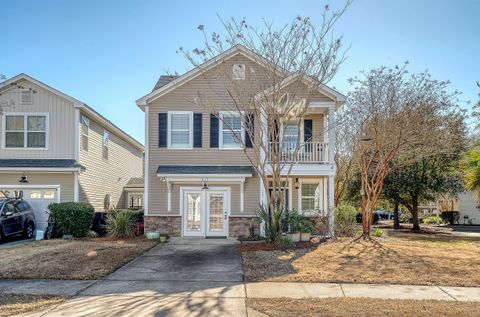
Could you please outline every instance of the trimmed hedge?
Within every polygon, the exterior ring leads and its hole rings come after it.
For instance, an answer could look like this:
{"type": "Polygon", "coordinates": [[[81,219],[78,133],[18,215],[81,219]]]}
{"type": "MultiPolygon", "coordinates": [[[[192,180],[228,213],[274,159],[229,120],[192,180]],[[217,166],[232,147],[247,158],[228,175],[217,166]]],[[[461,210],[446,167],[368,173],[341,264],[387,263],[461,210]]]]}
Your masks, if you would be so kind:
{"type": "Polygon", "coordinates": [[[51,215],[55,222],[55,236],[59,237],[67,234],[76,237],[86,237],[93,223],[94,215],[95,210],[93,206],[87,203],[79,202],[67,202],[65,203],[51,203],[48,208],[49,208],[51,215]]]}

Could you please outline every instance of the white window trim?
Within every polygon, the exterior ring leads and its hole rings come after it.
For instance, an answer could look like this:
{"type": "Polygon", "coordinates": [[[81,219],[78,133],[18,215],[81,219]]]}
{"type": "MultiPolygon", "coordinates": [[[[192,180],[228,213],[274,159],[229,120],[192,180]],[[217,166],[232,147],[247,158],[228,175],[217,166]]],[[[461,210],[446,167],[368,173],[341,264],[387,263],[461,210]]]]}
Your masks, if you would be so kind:
{"type": "MultiPolygon", "coordinates": [[[[220,119],[219,120],[219,149],[230,150],[242,150],[245,142],[245,129],[244,124],[245,116],[244,112],[220,111],[219,114],[220,119]],[[239,146],[225,146],[223,143],[223,131],[224,129],[223,118],[225,115],[232,116],[236,116],[241,118],[241,137],[243,142],[239,144],[237,145],[239,146]]],[[[227,130],[231,131],[230,129],[227,130]]]]}
{"type": "Polygon", "coordinates": [[[89,134],[90,132],[90,119],[87,117],[83,115],[81,115],[80,130],[80,139],[81,137],[80,146],[81,150],[88,153],[89,134]],[[85,134],[83,130],[83,124],[85,121],[87,128],[88,126],[88,133],[85,134]],[[87,148],[85,151],[84,147],[83,140],[84,135],[87,139],[87,148]]]}
{"type": "Polygon", "coordinates": [[[43,151],[48,150],[49,146],[49,113],[43,113],[21,112],[4,112],[2,118],[2,149],[9,150],[38,150],[43,151]],[[45,134],[45,147],[39,148],[41,147],[27,147],[27,137],[28,133],[27,128],[28,128],[27,124],[28,116],[45,116],[46,120],[45,125],[46,125],[45,134]],[[24,131],[23,129],[24,137],[24,147],[6,147],[6,116],[24,116],[24,131]]]}
{"type": "Polygon", "coordinates": [[[169,111],[168,114],[167,135],[167,148],[172,149],[178,150],[189,149],[193,149],[193,111],[169,111]],[[178,147],[172,146],[171,139],[171,116],[177,114],[188,114],[190,118],[189,137],[189,143],[188,147],[178,147]]]}
{"type": "Polygon", "coordinates": [[[109,158],[109,151],[110,137],[110,133],[106,130],[103,131],[102,140],[102,159],[104,160],[108,160],[109,158]],[[108,136],[106,145],[105,142],[105,135],[107,135],[108,136]],[[104,148],[106,148],[106,158],[104,155],[104,148]]]}
{"type": "Polygon", "coordinates": [[[324,188],[323,183],[323,179],[319,178],[317,179],[299,179],[298,200],[298,209],[301,214],[308,215],[312,214],[311,210],[303,210],[302,205],[302,197],[303,199],[302,186],[304,184],[318,184],[318,192],[319,190],[318,197],[316,195],[314,199],[318,199],[318,208],[323,212],[324,212],[323,207],[323,194],[324,188]]]}
{"type": "Polygon", "coordinates": [[[142,196],[142,204],[143,206],[140,206],[143,208],[144,207],[144,193],[140,191],[134,192],[136,191],[130,191],[132,192],[127,192],[127,199],[126,203],[127,208],[130,208],[131,196],[135,195],[139,195],[142,196]]]}

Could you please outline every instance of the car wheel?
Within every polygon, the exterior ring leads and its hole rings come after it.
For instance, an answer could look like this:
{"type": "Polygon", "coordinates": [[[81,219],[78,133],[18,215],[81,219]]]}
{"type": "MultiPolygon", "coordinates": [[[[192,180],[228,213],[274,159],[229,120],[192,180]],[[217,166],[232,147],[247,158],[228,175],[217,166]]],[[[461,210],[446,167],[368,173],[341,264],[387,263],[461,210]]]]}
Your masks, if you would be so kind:
{"type": "Polygon", "coordinates": [[[26,228],[25,231],[24,236],[29,239],[33,238],[34,232],[34,227],[32,223],[28,223],[26,228]]]}
{"type": "Polygon", "coordinates": [[[1,229],[0,230],[0,243],[3,242],[4,238],[4,235],[1,229]]]}

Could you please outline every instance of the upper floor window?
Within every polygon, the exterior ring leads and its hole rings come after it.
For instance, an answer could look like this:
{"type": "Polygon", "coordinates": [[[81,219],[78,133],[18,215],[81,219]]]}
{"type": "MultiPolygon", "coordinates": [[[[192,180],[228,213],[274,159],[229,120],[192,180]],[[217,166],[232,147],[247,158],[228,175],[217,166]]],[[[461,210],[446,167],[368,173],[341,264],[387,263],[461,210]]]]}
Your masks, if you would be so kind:
{"type": "Polygon", "coordinates": [[[29,89],[23,89],[21,90],[20,103],[22,105],[32,105],[33,103],[33,91],[29,89]]]}
{"type": "Polygon", "coordinates": [[[299,140],[299,128],[297,124],[295,123],[288,123],[285,125],[283,141],[288,144],[294,146],[296,146],[296,144],[299,140]]]}
{"type": "Polygon", "coordinates": [[[243,64],[234,64],[233,67],[233,79],[236,80],[244,80],[245,78],[245,65],[243,64]]]}
{"type": "Polygon", "coordinates": [[[82,149],[86,151],[88,151],[88,140],[90,124],[90,120],[84,116],[82,116],[82,124],[81,128],[82,138],[82,149]]]}
{"type": "Polygon", "coordinates": [[[219,131],[220,135],[220,148],[241,148],[241,144],[240,140],[244,140],[245,133],[244,128],[242,124],[243,117],[241,113],[234,113],[227,112],[223,113],[220,113],[220,127],[219,131]]]}
{"type": "Polygon", "coordinates": [[[4,144],[5,148],[47,148],[47,114],[34,114],[30,115],[22,114],[6,114],[4,117],[4,144]]]}
{"type": "Polygon", "coordinates": [[[189,111],[176,111],[174,112],[169,112],[168,115],[168,146],[171,148],[193,148],[193,112],[189,111]]]}
{"type": "Polygon", "coordinates": [[[106,131],[105,130],[103,134],[102,151],[102,155],[103,159],[108,159],[109,141],[109,133],[106,131]]]}

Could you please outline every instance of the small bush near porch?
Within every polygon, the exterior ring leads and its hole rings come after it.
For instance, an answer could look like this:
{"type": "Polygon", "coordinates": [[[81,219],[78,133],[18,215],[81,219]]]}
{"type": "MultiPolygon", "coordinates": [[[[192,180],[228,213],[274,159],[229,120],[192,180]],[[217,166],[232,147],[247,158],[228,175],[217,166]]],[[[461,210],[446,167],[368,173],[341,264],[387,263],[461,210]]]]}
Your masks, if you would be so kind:
{"type": "Polygon", "coordinates": [[[434,234],[399,234],[395,237],[376,238],[377,244],[361,240],[353,242],[353,238],[338,238],[308,249],[297,249],[266,251],[242,252],[245,278],[249,281],[279,281],[369,283],[384,283],[425,285],[432,284],[456,286],[480,286],[480,237],[464,237],[434,234]]]}
{"type": "Polygon", "coordinates": [[[81,280],[102,278],[157,244],[157,241],[147,241],[142,237],[119,240],[107,237],[105,238],[83,239],[69,241],[63,240],[47,240],[32,242],[1,250],[0,265],[0,279],[74,279],[81,280]]]}

